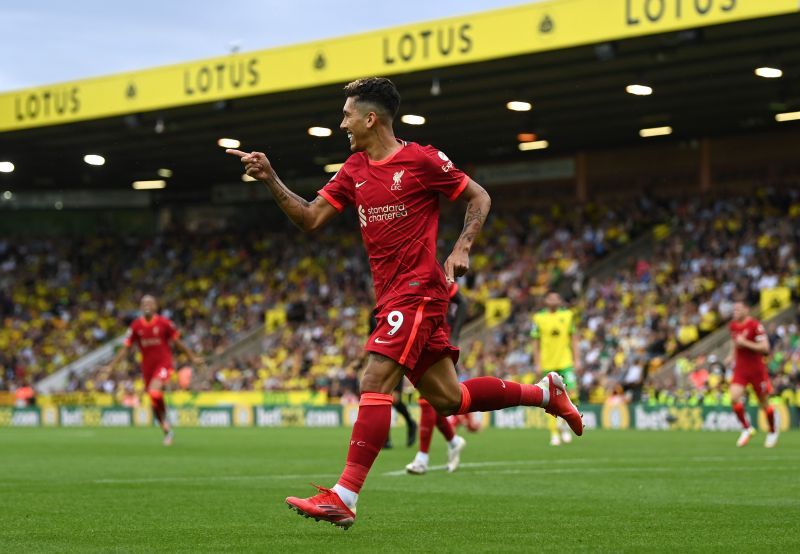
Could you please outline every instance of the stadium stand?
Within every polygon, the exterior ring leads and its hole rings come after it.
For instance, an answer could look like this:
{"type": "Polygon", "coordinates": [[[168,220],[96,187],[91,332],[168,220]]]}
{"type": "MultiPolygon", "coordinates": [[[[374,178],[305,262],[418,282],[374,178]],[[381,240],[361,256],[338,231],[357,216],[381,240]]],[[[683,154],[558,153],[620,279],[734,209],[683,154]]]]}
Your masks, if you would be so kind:
{"type": "MultiPolygon", "coordinates": [[[[372,298],[366,262],[357,236],[339,224],[311,238],[290,231],[200,234],[174,233],[154,238],[95,239],[67,242],[52,238],[1,245],[4,286],[0,304],[5,324],[0,341],[19,354],[2,358],[4,387],[35,380],[120,333],[135,313],[138,296],[157,290],[166,314],[174,318],[190,345],[210,356],[221,353],[247,330],[268,321],[261,353],[232,359],[196,377],[193,387],[202,390],[322,390],[347,400],[357,393],[357,376],[372,298]]],[[[732,295],[745,288],[751,305],[757,303],[760,289],[784,283],[797,290],[798,270],[795,251],[799,229],[791,224],[800,210],[796,190],[779,194],[760,188],[750,195],[687,201],[638,198],[613,209],[603,204],[589,204],[580,210],[549,209],[504,210],[490,218],[483,241],[472,261],[474,270],[463,284],[475,307],[492,298],[510,298],[513,309],[507,321],[465,344],[461,366],[474,374],[531,380],[530,321],[540,296],[551,287],[578,299],[583,373],[580,393],[585,400],[601,401],[618,387],[638,396],[647,389],[647,377],[661,364],[728,320],[732,295]],[[609,278],[583,281],[589,267],[612,251],[623,251],[633,235],[654,233],[656,248],[648,255],[627,259],[609,278]]],[[[112,392],[125,400],[142,387],[132,363],[108,375],[101,371],[68,380],[67,389],[112,392]]],[[[780,343],[772,357],[783,360],[787,384],[796,381],[796,351],[780,343]]],[[[442,229],[441,249],[454,237],[458,227],[451,224],[442,229]]]]}
{"type": "MultiPolygon", "coordinates": [[[[761,290],[783,285],[796,292],[800,273],[797,261],[798,227],[795,222],[800,211],[797,190],[776,192],[760,188],[750,195],[671,203],[670,219],[653,230],[661,237],[651,255],[632,260],[608,279],[588,282],[575,306],[581,316],[580,331],[584,373],[581,384],[581,394],[585,400],[602,403],[607,392],[619,388],[630,391],[638,398],[649,374],[704,335],[715,330],[729,319],[734,295],[744,293],[750,304],[757,304],[761,290]]],[[[530,367],[530,343],[528,336],[533,309],[520,308],[508,322],[489,335],[485,344],[477,343],[473,365],[480,374],[499,375],[520,372],[519,378],[531,381],[536,378],[524,370],[530,367]]],[[[794,354],[778,341],[772,359],[790,360],[794,354]]],[[[797,371],[789,363],[787,376],[796,383],[797,371]]]]}

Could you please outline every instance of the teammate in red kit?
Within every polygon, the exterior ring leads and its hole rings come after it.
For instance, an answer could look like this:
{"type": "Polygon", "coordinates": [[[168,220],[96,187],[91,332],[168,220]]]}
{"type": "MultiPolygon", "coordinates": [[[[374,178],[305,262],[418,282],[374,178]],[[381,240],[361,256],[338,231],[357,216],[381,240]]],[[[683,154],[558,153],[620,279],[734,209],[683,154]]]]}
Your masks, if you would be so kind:
{"type": "Polygon", "coordinates": [[[736,301],[733,308],[733,320],[729,326],[732,339],[732,349],[730,358],[734,363],[734,373],[730,389],[732,408],[744,428],[737,442],[738,448],[746,445],[755,432],[746,413],[744,404],[746,388],[748,384],[752,387],[767,418],[769,428],[764,447],[771,448],[777,444],[778,432],[775,423],[774,408],[768,403],[772,388],[764,359],[769,352],[769,344],[765,329],[757,319],[750,317],[747,305],[741,301],[736,301]]]}
{"type": "Polygon", "coordinates": [[[485,220],[491,204],[488,192],[454,166],[445,154],[435,148],[395,139],[392,125],[401,99],[393,83],[384,77],[356,80],[345,87],[345,101],[340,129],[346,131],[353,154],[311,202],[290,191],[281,181],[265,155],[260,152],[226,151],[240,158],[248,175],[265,183],[279,206],[294,224],[307,233],[318,229],[349,205],[354,205],[372,271],[377,304],[375,313],[378,324],[364,348],[370,353],[361,382],[361,393],[358,416],[353,428],[344,471],[332,490],[320,486],[318,495],[305,499],[290,497],[285,501],[300,514],[347,528],[354,523],[358,494],[388,434],[391,420],[392,391],[404,373],[439,414],[448,414],[495,410],[518,405],[540,406],[566,420],[577,435],[583,434],[582,418],[567,396],[562,379],[553,372],[536,385],[521,384],[483,376],[459,384],[454,366],[459,350],[450,344],[443,328],[448,301],[448,283],[468,271],[470,250],[485,220]],[[443,267],[437,262],[436,253],[440,194],[452,201],[459,199],[468,202],[463,230],[443,267]]]}
{"type": "Polygon", "coordinates": [[[180,334],[171,320],[157,313],[157,301],[152,295],[144,295],[141,300],[140,307],[142,315],[131,323],[122,347],[106,368],[109,371],[128,355],[133,345],[137,345],[142,355],[142,370],[145,387],[150,398],[153,412],[164,433],[164,445],[168,446],[172,444],[174,436],[166,417],[166,408],[163,395],[164,387],[174,371],[171,348],[172,343],[186,354],[195,366],[202,365],[202,359],[194,354],[179,338],[180,334]]]}

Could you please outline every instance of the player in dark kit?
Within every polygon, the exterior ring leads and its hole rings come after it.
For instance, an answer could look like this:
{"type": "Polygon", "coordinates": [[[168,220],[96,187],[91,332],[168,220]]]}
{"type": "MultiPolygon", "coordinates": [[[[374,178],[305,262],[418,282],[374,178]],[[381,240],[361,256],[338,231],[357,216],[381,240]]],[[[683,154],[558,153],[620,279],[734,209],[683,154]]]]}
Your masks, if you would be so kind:
{"type": "Polygon", "coordinates": [[[293,193],[281,181],[263,152],[226,151],[240,158],[248,175],[265,183],[279,206],[294,224],[306,232],[317,230],[348,205],[354,205],[372,272],[377,304],[375,313],[378,324],[364,348],[370,353],[362,379],[358,417],[353,427],[344,471],[334,488],[317,487],[320,493],[310,498],[287,497],[286,503],[300,514],[347,528],[355,522],[357,496],[388,434],[391,420],[392,391],[405,374],[432,406],[442,415],[495,410],[518,405],[539,406],[565,419],[578,436],[584,431],[581,417],[567,395],[562,379],[553,372],[536,385],[520,384],[491,377],[474,378],[459,384],[454,366],[459,350],[451,345],[443,328],[448,302],[448,283],[468,271],[470,250],[485,220],[492,202],[484,189],[454,166],[447,156],[436,148],[396,139],[392,127],[401,99],[393,83],[384,77],[356,80],[345,87],[345,101],[340,129],[346,131],[353,154],[311,202],[293,193]],[[443,268],[437,261],[436,254],[440,194],[452,201],[460,198],[468,203],[464,228],[443,268]]]}
{"type": "Polygon", "coordinates": [[[153,412],[164,433],[164,445],[168,446],[172,444],[174,436],[166,417],[166,409],[163,392],[166,384],[174,371],[171,348],[172,343],[186,354],[196,367],[203,364],[203,360],[192,352],[179,338],[180,334],[171,320],[157,313],[157,301],[152,295],[142,296],[140,307],[142,315],[131,323],[122,347],[106,368],[109,371],[120,362],[122,358],[128,356],[133,345],[137,345],[142,355],[142,370],[145,388],[150,398],[153,412]]]}
{"type": "Polygon", "coordinates": [[[757,319],[750,317],[747,305],[741,301],[736,301],[733,308],[733,320],[729,326],[732,339],[732,350],[730,358],[735,361],[733,378],[730,387],[732,407],[743,428],[737,443],[738,447],[746,446],[755,432],[745,411],[744,400],[748,383],[758,398],[760,407],[764,410],[769,428],[764,447],[771,448],[777,445],[778,435],[773,407],[769,403],[769,397],[772,392],[772,388],[764,358],[769,352],[769,344],[765,329],[757,319]]]}

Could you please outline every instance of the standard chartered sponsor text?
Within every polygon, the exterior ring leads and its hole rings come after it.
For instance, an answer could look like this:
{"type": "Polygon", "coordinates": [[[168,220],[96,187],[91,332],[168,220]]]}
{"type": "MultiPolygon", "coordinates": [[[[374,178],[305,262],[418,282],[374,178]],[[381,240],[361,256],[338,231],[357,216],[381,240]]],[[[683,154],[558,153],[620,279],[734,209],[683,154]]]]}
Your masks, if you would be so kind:
{"type": "Polygon", "coordinates": [[[367,208],[368,223],[389,221],[398,218],[407,216],[408,212],[403,202],[399,204],[389,204],[382,206],[367,208]]]}

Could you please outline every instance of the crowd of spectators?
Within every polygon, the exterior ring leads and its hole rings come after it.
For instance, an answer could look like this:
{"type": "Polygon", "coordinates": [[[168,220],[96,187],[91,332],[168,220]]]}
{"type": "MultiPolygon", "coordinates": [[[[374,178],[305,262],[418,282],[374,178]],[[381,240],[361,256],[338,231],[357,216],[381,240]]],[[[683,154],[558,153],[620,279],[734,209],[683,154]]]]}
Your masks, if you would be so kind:
{"type": "MultiPolygon", "coordinates": [[[[128,323],[136,317],[141,296],[149,292],[157,295],[164,314],[175,321],[189,347],[208,356],[224,350],[243,333],[263,323],[264,306],[284,306],[291,320],[320,318],[328,307],[362,305],[367,301],[367,272],[354,240],[334,229],[311,238],[280,232],[200,234],[171,233],[151,238],[110,237],[0,241],[0,371],[0,388],[14,383],[36,381],[123,333],[128,323]]],[[[132,365],[98,379],[118,381],[134,370],[132,365]]],[[[86,379],[72,379],[70,388],[86,388],[86,379]]]]}
{"type": "MultiPolygon", "coordinates": [[[[156,291],[166,315],[174,318],[190,347],[212,359],[248,330],[261,325],[269,311],[283,314],[264,336],[261,352],[212,366],[208,372],[194,375],[194,390],[323,390],[333,397],[351,398],[357,391],[357,372],[363,360],[362,346],[368,334],[372,294],[367,262],[356,229],[336,226],[310,238],[288,231],[202,234],[173,234],[147,239],[52,239],[0,244],[0,316],[5,320],[0,340],[4,384],[35,380],[121,333],[135,313],[140,295],[156,291]]],[[[461,285],[470,300],[472,317],[480,317],[482,305],[491,298],[509,298],[513,307],[508,321],[465,343],[459,368],[466,375],[493,375],[535,381],[529,334],[532,317],[545,290],[559,289],[579,315],[581,398],[600,402],[610,390],[648,392],[647,379],[661,363],[726,322],[734,295],[742,293],[755,305],[761,289],[784,285],[797,292],[800,203],[797,194],[759,190],[755,195],[660,202],[645,197],[615,206],[589,204],[579,209],[555,206],[540,210],[501,210],[491,216],[472,257],[472,270],[461,285]],[[592,264],[644,233],[653,233],[653,248],[621,264],[609,278],[584,280],[592,264]]],[[[100,371],[69,379],[68,390],[104,391],[122,396],[135,394],[141,385],[133,362],[109,374],[100,371]]],[[[773,355],[779,357],[786,387],[797,381],[796,328],[786,327],[773,355]]],[[[444,255],[461,229],[444,223],[440,235],[440,253],[444,255]]]]}
{"type": "MultiPolygon", "coordinates": [[[[800,268],[797,249],[800,242],[800,196],[794,191],[780,194],[761,189],[753,196],[671,202],[670,217],[654,227],[654,248],[622,265],[612,276],[602,280],[589,280],[571,304],[580,316],[581,395],[584,400],[601,401],[609,391],[622,388],[638,399],[647,390],[648,378],[667,360],[726,323],[730,319],[733,300],[743,295],[748,304],[758,306],[761,291],[779,286],[787,287],[796,297],[800,287],[800,268]]],[[[523,297],[515,303],[516,309],[511,319],[472,348],[466,363],[480,374],[517,375],[530,380],[536,378],[528,370],[533,364],[529,335],[531,316],[538,305],[535,299],[523,297]]],[[[797,350],[786,350],[782,342],[776,342],[776,355],[797,365],[797,350]]],[[[793,383],[797,383],[796,369],[788,372],[793,383]]]]}

